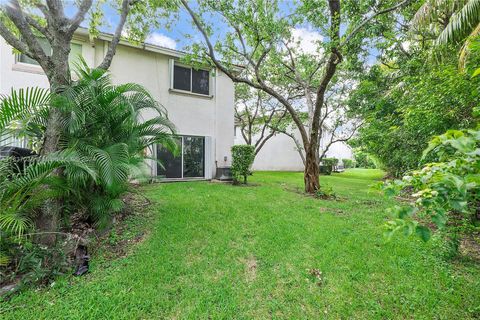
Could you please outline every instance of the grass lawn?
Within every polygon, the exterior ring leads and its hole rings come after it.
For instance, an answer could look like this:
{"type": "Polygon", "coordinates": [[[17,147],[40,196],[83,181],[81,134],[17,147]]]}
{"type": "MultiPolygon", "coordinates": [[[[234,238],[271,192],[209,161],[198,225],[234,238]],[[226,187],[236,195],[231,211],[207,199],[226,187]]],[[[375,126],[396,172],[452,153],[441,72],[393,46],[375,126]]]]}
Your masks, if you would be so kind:
{"type": "Polygon", "coordinates": [[[399,236],[388,244],[382,239],[383,224],[387,216],[385,209],[392,204],[370,190],[368,186],[383,175],[379,170],[357,170],[320,178],[322,183],[330,185],[341,199],[337,201],[315,199],[300,194],[304,180],[301,173],[257,172],[251,179],[252,187],[235,187],[227,184],[203,182],[158,184],[145,187],[145,194],[155,201],[149,224],[144,226],[150,230],[146,239],[135,247],[129,255],[106,263],[97,258],[92,261],[91,274],[81,278],[63,277],[47,289],[27,291],[2,304],[0,319],[250,319],[276,318],[295,319],[343,318],[372,319],[467,319],[480,317],[480,265],[464,260],[447,261],[439,256],[433,241],[427,243],[399,236]]]}

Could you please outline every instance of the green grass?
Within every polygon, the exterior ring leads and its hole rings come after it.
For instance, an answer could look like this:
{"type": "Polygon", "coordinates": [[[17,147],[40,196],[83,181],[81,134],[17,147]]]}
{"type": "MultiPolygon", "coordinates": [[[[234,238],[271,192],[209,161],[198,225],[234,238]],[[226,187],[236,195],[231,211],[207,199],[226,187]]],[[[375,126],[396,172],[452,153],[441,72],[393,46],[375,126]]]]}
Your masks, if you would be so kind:
{"type": "Polygon", "coordinates": [[[425,243],[415,239],[400,236],[386,244],[382,236],[384,222],[388,217],[385,210],[391,204],[367,187],[383,175],[377,170],[349,170],[344,173],[321,178],[321,182],[332,187],[339,197],[340,201],[318,200],[301,194],[303,180],[302,173],[258,172],[251,179],[252,187],[237,187],[226,184],[202,182],[159,184],[146,187],[145,194],[155,201],[152,222],[144,228],[150,229],[149,236],[126,257],[114,260],[106,264],[93,259],[91,275],[81,278],[63,277],[53,287],[25,292],[2,305],[1,319],[249,319],[254,318],[317,319],[322,318],[397,319],[468,319],[480,316],[480,267],[472,263],[442,260],[433,242],[425,243]],[[311,268],[322,272],[320,279],[310,275],[311,268]]]}

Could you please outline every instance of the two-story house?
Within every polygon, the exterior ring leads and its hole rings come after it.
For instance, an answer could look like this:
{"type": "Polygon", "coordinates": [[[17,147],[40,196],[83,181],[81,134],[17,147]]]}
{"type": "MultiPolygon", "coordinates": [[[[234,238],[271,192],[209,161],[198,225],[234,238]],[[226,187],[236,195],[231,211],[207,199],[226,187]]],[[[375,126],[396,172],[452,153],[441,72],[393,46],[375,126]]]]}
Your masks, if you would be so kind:
{"type": "MultiPolygon", "coordinates": [[[[169,118],[173,123],[179,136],[177,140],[181,151],[180,156],[174,157],[159,146],[154,148],[153,153],[164,164],[163,168],[154,161],[149,162],[152,176],[167,179],[210,179],[216,177],[217,168],[229,167],[231,161],[230,150],[234,140],[234,84],[224,73],[210,70],[197,70],[180,62],[183,52],[149,44],[134,45],[127,42],[120,42],[110,70],[114,83],[134,82],[144,86],[167,109],[169,118]]],[[[12,88],[16,89],[35,86],[48,87],[48,81],[42,70],[35,61],[21,54],[15,54],[10,46],[0,37],[0,94],[9,94],[12,88]]],[[[86,30],[80,29],[75,35],[71,45],[71,60],[76,59],[80,53],[90,67],[96,66],[102,61],[111,36],[104,34],[91,41],[86,30]]],[[[145,121],[151,115],[143,114],[145,121]]],[[[45,40],[44,46],[48,51],[48,44],[45,40]]],[[[9,144],[20,143],[12,140],[9,144]]]]}

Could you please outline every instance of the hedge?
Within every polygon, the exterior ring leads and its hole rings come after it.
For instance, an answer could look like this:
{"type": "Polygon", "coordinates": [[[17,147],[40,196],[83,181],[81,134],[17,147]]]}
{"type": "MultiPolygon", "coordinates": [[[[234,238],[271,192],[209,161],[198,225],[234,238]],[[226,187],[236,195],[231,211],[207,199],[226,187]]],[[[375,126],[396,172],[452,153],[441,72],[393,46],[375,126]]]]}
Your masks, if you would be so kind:
{"type": "Polygon", "coordinates": [[[239,183],[243,176],[243,183],[246,184],[247,182],[247,177],[250,173],[250,168],[253,163],[255,156],[255,150],[254,146],[248,145],[235,145],[231,148],[232,156],[232,165],[231,169],[234,181],[234,183],[239,183]]]}

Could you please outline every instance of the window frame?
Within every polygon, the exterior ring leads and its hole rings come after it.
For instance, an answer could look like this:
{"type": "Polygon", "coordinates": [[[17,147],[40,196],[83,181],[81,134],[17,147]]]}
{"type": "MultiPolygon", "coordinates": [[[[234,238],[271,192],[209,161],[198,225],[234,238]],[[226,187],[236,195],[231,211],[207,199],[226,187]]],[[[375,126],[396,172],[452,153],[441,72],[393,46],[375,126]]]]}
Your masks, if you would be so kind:
{"type": "MultiPolygon", "coordinates": [[[[41,70],[43,70],[41,66],[39,64],[31,63],[24,62],[20,61],[21,57],[25,53],[16,53],[15,56],[15,65],[27,68],[31,68],[41,70]]],[[[72,39],[69,44],[71,44],[79,45],[81,48],[81,52],[82,58],[84,55],[84,42],[78,40],[72,39]]],[[[50,52],[49,56],[51,56],[52,52],[52,48],[50,48],[50,52]]]]}
{"type": "Polygon", "coordinates": [[[209,92],[208,94],[198,93],[193,91],[193,70],[196,69],[189,65],[180,62],[174,59],[170,59],[170,87],[169,92],[180,93],[202,97],[209,98],[213,98],[213,89],[214,83],[212,75],[212,70],[205,68],[201,68],[195,70],[203,70],[208,72],[208,78],[209,92]],[[190,69],[190,91],[175,88],[174,85],[175,66],[178,66],[184,68],[190,69]]]}
{"type": "MultiPolygon", "coordinates": [[[[169,181],[192,180],[203,180],[208,179],[207,174],[208,176],[208,164],[207,164],[209,148],[207,144],[208,144],[208,136],[197,135],[189,134],[182,134],[175,136],[180,138],[180,153],[178,157],[180,161],[181,175],[180,177],[169,178],[160,176],[159,174],[158,163],[155,164],[155,168],[152,172],[155,178],[159,178],[164,181],[169,181]],[[203,139],[203,151],[202,149],[203,157],[202,161],[203,165],[202,172],[203,170],[203,176],[193,176],[191,177],[185,176],[185,158],[184,160],[185,152],[185,138],[199,138],[203,139]]],[[[157,161],[161,159],[158,158],[158,152],[159,144],[155,144],[155,158],[157,161]]]]}

